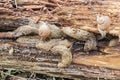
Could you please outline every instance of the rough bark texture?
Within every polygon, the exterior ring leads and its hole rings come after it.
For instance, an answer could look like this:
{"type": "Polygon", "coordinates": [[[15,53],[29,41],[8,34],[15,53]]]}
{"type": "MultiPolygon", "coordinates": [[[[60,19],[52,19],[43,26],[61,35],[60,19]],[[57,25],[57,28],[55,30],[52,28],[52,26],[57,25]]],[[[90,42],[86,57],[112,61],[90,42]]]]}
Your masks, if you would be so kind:
{"type": "MultiPolygon", "coordinates": [[[[98,42],[98,46],[100,47],[99,51],[93,51],[89,52],[89,54],[86,52],[79,51],[79,52],[74,51],[76,47],[77,46],[73,46],[73,61],[71,65],[69,67],[65,68],[59,68],[58,69],[57,64],[60,60],[60,56],[59,55],[55,55],[50,52],[46,52],[39,50],[35,48],[35,44],[24,44],[16,43],[15,39],[0,39],[0,66],[3,68],[12,68],[29,71],[33,72],[46,74],[54,76],[70,78],[79,78],[82,76],[86,77],[112,79],[120,79],[120,62],[119,64],[120,58],[120,45],[119,43],[117,46],[105,48],[108,43],[105,43],[108,41],[104,41],[98,42]],[[101,54],[107,54],[106,56],[101,54]]],[[[14,2],[8,2],[8,0],[0,0],[0,30],[3,31],[9,31],[14,30],[20,26],[28,23],[28,17],[32,17],[32,18],[36,23],[38,20],[42,20],[57,24],[58,25],[65,26],[69,26],[83,29],[98,33],[96,26],[96,18],[94,12],[101,13],[99,14],[109,15],[112,20],[111,28],[112,30],[108,32],[113,35],[119,36],[120,32],[120,27],[119,29],[120,23],[120,14],[119,16],[120,10],[120,1],[118,0],[92,0],[88,1],[82,0],[74,0],[66,1],[68,0],[63,1],[57,0],[38,0],[38,2],[33,0],[19,0],[17,3],[17,8],[15,8],[15,6],[14,2]]]]}

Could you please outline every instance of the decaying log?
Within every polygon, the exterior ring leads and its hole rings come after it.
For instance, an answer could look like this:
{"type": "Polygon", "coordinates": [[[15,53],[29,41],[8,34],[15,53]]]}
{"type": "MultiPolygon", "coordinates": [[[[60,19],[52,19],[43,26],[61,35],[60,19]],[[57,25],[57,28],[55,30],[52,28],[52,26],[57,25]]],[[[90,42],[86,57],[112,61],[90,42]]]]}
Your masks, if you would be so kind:
{"type": "MultiPolygon", "coordinates": [[[[8,2],[8,0],[0,0],[0,30],[9,31],[14,30],[20,26],[23,25],[28,24],[28,17],[32,17],[35,22],[39,20],[47,21],[61,26],[68,26],[76,28],[84,29],[95,33],[98,33],[95,13],[106,15],[110,17],[112,22],[109,33],[113,35],[118,36],[120,37],[120,14],[119,16],[120,10],[120,1],[118,0],[89,0],[91,1],[83,0],[71,0],[67,1],[67,0],[63,1],[57,0],[35,0],[37,1],[31,0],[19,0],[16,5],[13,3],[8,2]]],[[[78,78],[82,77],[80,76],[96,78],[115,79],[120,79],[120,62],[119,64],[120,58],[120,44],[116,45],[117,46],[106,47],[106,44],[102,45],[100,42],[102,49],[99,51],[90,51],[88,56],[88,52],[73,52],[73,59],[72,63],[69,67],[65,68],[58,68],[57,65],[60,60],[61,59],[59,55],[55,55],[50,52],[45,52],[41,50],[38,50],[35,46],[35,44],[24,44],[16,43],[16,41],[12,39],[0,39],[0,66],[3,68],[12,68],[29,71],[39,73],[46,74],[59,77],[74,78],[72,79],[78,78]]],[[[13,35],[9,36],[13,38],[13,35]]]]}
{"type": "MultiPolygon", "coordinates": [[[[86,53],[82,52],[77,53],[73,53],[73,62],[69,67],[65,68],[59,68],[58,69],[57,64],[60,60],[60,57],[57,55],[55,55],[50,52],[45,52],[37,49],[34,44],[22,44],[9,41],[10,42],[5,43],[1,43],[0,46],[0,50],[1,54],[0,59],[0,64],[2,68],[13,68],[21,70],[29,71],[39,73],[55,76],[60,77],[73,78],[80,78],[81,76],[88,77],[97,78],[97,77],[101,78],[112,79],[120,79],[120,63],[119,65],[120,58],[120,54],[116,54],[103,56],[98,55],[94,56],[85,56],[86,53]],[[80,55],[83,54],[85,55],[80,55]],[[109,61],[108,59],[109,57],[109,61]]],[[[101,53],[102,52],[94,52],[94,51],[90,53],[96,53],[94,54],[101,53]]]]}

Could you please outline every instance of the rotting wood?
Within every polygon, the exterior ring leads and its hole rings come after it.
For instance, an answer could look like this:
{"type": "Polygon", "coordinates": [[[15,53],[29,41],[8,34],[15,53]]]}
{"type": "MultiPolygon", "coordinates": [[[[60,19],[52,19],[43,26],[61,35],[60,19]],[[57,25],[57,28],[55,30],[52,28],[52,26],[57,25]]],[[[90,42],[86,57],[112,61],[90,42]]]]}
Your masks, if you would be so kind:
{"type": "MultiPolygon", "coordinates": [[[[86,2],[82,1],[74,1],[68,2],[70,1],[63,3],[65,4],[59,4],[59,0],[58,1],[58,6],[54,7],[47,6],[44,2],[51,4],[51,3],[53,4],[55,3],[52,3],[54,0],[51,2],[43,1],[43,5],[42,3],[41,5],[42,1],[38,1],[39,5],[33,3],[30,5],[24,4],[20,6],[19,5],[17,10],[16,8],[16,11],[14,7],[12,7],[12,9],[8,7],[2,6],[0,8],[6,7],[3,9],[6,9],[5,12],[7,13],[7,12],[11,13],[11,15],[15,16],[16,14],[16,17],[29,16],[33,17],[36,16],[40,18],[40,20],[53,21],[58,21],[61,25],[66,26],[70,26],[80,28],[82,28],[82,26],[94,26],[92,27],[93,29],[96,25],[96,21],[95,18],[96,20],[95,14],[92,13],[96,12],[102,14],[108,15],[112,19],[112,23],[111,27],[114,28],[114,26],[119,26],[120,17],[119,13],[120,9],[119,11],[120,7],[119,9],[120,2],[118,1],[110,0],[112,1],[101,1],[103,0],[97,1],[95,0],[91,2],[86,3],[88,4],[83,4],[86,2]],[[34,11],[34,7],[30,7],[32,6],[36,6],[37,10],[35,9],[34,11]],[[10,9],[13,13],[12,13],[9,11],[7,9],[10,9]],[[88,5],[91,4],[92,4],[92,6],[88,5]],[[28,8],[26,7],[24,6],[28,6],[28,8]],[[26,8],[24,11],[24,7],[26,8]],[[89,7],[91,8],[93,9],[89,9],[89,7]],[[39,7],[40,9],[37,8],[39,7]],[[22,9],[22,13],[21,11],[22,9]],[[31,12],[32,10],[32,14],[31,12]],[[63,21],[64,19],[64,23],[63,21]],[[20,10],[19,8],[20,7],[20,10]]],[[[28,2],[32,0],[27,0],[28,2]]],[[[95,32],[97,32],[96,29],[95,32]]],[[[0,16],[2,16],[1,14],[0,16]]]]}
{"type": "MultiPolygon", "coordinates": [[[[51,0],[51,2],[48,2],[48,0],[40,1],[32,3],[29,2],[34,0],[25,0],[29,3],[19,3],[18,1],[18,7],[16,8],[12,6],[9,2],[10,5],[6,5],[7,0],[3,0],[0,4],[0,26],[1,30],[7,30],[5,31],[13,30],[20,26],[21,25],[27,24],[28,23],[22,19],[24,19],[28,17],[37,17],[39,21],[40,20],[56,23],[62,26],[69,26],[73,27],[87,30],[95,33],[99,33],[98,32],[96,24],[96,16],[92,13],[94,13],[94,11],[98,13],[110,16],[112,20],[111,29],[109,32],[110,34],[118,36],[120,35],[120,26],[119,28],[120,17],[119,12],[120,14],[120,1],[118,0],[106,0],[108,1],[103,0],[99,0],[99,1],[95,0],[91,0],[91,2],[86,2],[82,0],[77,1],[73,0],[67,2],[56,0],[58,1],[51,0]]],[[[10,40],[4,41],[6,40],[0,40],[2,43],[0,44],[1,60],[0,64],[3,68],[4,67],[19,69],[29,71],[33,71],[38,73],[42,73],[54,76],[64,77],[71,78],[78,78],[81,76],[89,77],[93,77],[95,78],[97,77],[111,79],[115,78],[116,79],[120,79],[120,69],[119,64],[113,64],[112,60],[116,62],[113,63],[119,62],[120,60],[119,59],[120,45],[119,45],[112,47],[108,47],[101,50],[101,52],[89,52],[92,53],[98,54],[113,53],[117,53],[117,56],[116,54],[110,55],[110,54],[106,56],[101,55],[89,56],[85,52],[73,53],[73,64],[71,65],[67,68],[57,68],[57,64],[59,60],[60,62],[60,57],[49,53],[42,52],[42,51],[35,48],[35,44],[21,44],[13,42],[12,41],[14,40],[10,40]],[[106,60],[109,56],[110,60],[110,61],[106,60]],[[10,42],[8,43],[4,43],[8,41],[10,42]],[[99,56],[101,58],[98,60],[99,56]],[[10,50],[14,49],[13,50],[13,51],[10,50]],[[22,67],[25,66],[24,68],[22,67]]],[[[37,22],[36,18],[34,22],[37,22]]]]}
{"type": "MultiPolygon", "coordinates": [[[[95,55],[97,56],[85,56],[86,53],[83,52],[81,53],[85,55],[83,57],[80,52],[76,54],[77,53],[73,53],[73,62],[69,67],[65,68],[59,68],[58,69],[57,64],[60,60],[60,57],[57,55],[52,54],[51,52],[47,52],[47,53],[43,51],[37,49],[34,44],[22,44],[13,42],[9,42],[7,43],[1,43],[0,48],[1,54],[1,60],[0,65],[4,68],[13,68],[28,71],[30,71],[38,73],[42,73],[50,75],[59,77],[74,78],[80,78],[80,76],[91,77],[95,78],[97,77],[101,78],[114,79],[119,79],[120,77],[119,63],[115,62],[113,64],[113,61],[119,61],[119,54],[116,54],[104,56],[95,55]],[[11,50],[12,47],[13,49],[13,54],[11,54],[7,53],[11,50]],[[109,58],[110,58],[110,61],[106,60],[109,58]],[[24,64],[24,68],[23,66],[24,64]]],[[[93,53],[101,53],[99,52],[90,52],[93,53]]]]}
{"type": "MultiPolygon", "coordinates": [[[[33,17],[38,17],[37,20],[42,20],[50,22],[53,22],[58,24],[62,26],[69,26],[82,29],[93,32],[98,33],[97,26],[96,17],[95,13],[96,13],[109,16],[111,19],[112,24],[110,26],[108,33],[114,35],[112,36],[116,36],[120,38],[120,29],[119,25],[120,20],[119,9],[120,1],[112,1],[114,0],[106,1],[101,1],[103,0],[97,1],[98,0],[88,1],[87,3],[84,1],[66,1],[66,2],[62,4],[58,1],[54,2],[54,0],[52,1],[35,1],[34,3],[28,5],[28,4],[23,1],[22,5],[18,6],[18,8],[10,7],[3,4],[6,4],[4,3],[0,3],[4,5],[0,7],[3,11],[3,12],[8,14],[4,15],[5,14],[0,15],[1,19],[3,15],[8,17],[9,13],[12,16],[16,16],[16,18],[19,18],[21,16],[22,18],[33,17]],[[52,4],[56,5],[57,2],[57,6],[48,6],[48,4],[52,4]]],[[[33,0],[27,1],[29,0],[26,0],[28,3],[32,1],[33,2],[33,0]]],[[[7,24],[3,24],[2,26],[6,25],[7,24]]],[[[19,5],[19,2],[18,3],[19,5]]],[[[36,22],[36,19],[35,20],[36,22]]]]}
{"type": "Polygon", "coordinates": [[[106,55],[98,56],[90,56],[84,57],[80,56],[82,57],[78,57],[75,59],[75,63],[80,64],[88,65],[95,66],[100,66],[98,67],[102,66],[107,67],[109,66],[109,68],[113,68],[120,69],[120,63],[119,65],[120,58],[120,54],[115,54],[113,55],[108,55],[104,56],[106,55]]]}
{"type": "Polygon", "coordinates": [[[0,28],[1,32],[5,31],[3,32],[8,31],[12,31],[19,27],[20,26],[27,24],[28,24],[28,20],[18,18],[18,20],[17,18],[16,20],[14,16],[9,17],[11,16],[5,16],[2,18],[1,16],[0,21],[0,28]],[[6,17],[8,18],[5,18],[6,17]]]}
{"type": "Polygon", "coordinates": [[[32,72],[45,74],[53,76],[62,77],[75,79],[73,78],[80,78],[82,76],[87,77],[91,77],[95,78],[100,77],[98,78],[113,79],[119,79],[120,77],[119,78],[120,74],[120,71],[118,70],[112,70],[105,68],[99,67],[101,68],[97,67],[90,67],[82,65],[72,65],[67,68],[57,68],[56,65],[58,64],[54,63],[54,60],[52,61],[49,60],[47,63],[46,60],[41,59],[43,58],[38,58],[42,60],[43,61],[37,62],[33,62],[13,60],[6,60],[1,58],[1,60],[0,64],[2,68],[14,68],[20,70],[30,71],[32,72]]]}

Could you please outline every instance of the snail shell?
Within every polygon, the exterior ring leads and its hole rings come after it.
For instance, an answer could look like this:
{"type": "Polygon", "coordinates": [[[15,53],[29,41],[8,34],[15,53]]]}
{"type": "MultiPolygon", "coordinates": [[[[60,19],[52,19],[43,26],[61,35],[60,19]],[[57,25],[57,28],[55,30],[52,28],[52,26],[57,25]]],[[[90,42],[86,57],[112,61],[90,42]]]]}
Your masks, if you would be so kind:
{"type": "Polygon", "coordinates": [[[51,31],[48,25],[47,24],[47,23],[41,21],[41,24],[38,30],[38,35],[40,36],[42,40],[44,40],[50,36],[51,31]]]}
{"type": "Polygon", "coordinates": [[[101,15],[97,15],[96,17],[97,21],[97,25],[99,33],[103,36],[101,37],[104,38],[105,37],[107,32],[109,29],[111,22],[111,20],[109,16],[101,15]]]}

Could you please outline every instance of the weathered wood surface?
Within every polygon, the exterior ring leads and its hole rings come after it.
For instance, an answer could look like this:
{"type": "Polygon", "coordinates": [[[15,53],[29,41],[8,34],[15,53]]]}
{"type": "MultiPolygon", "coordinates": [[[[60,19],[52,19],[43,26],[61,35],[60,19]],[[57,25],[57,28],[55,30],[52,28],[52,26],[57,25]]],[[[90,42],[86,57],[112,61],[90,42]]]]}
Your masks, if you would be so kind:
{"type": "MultiPolygon", "coordinates": [[[[74,52],[73,55],[73,61],[71,65],[69,67],[65,68],[58,68],[57,65],[58,61],[60,61],[60,59],[59,55],[55,55],[49,52],[47,53],[44,52],[35,48],[35,44],[20,44],[15,42],[17,41],[10,39],[12,40],[6,39],[0,39],[0,64],[2,68],[12,68],[29,71],[33,72],[42,73],[54,76],[72,78],[80,78],[80,76],[96,78],[116,79],[120,79],[120,62],[119,64],[120,58],[120,45],[118,45],[114,47],[110,47],[104,48],[106,47],[105,42],[100,46],[102,49],[98,51],[93,51],[89,53],[90,54],[89,56],[87,52],[74,52]],[[105,56],[101,54],[103,54],[108,54],[105,56]]],[[[40,20],[44,20],[49,22],[53,22],[62,26],[69,26],[84,29],[86,29],[93,32],[98,33],[96,23],[96,17],[93,13],[95,12],[107,15],[109,15],[112,20],[111,29],[114,29],[110,31],[108,32],[112,34],[118,36],[120,31],[119,23],[120,21],[120,1],[118,0],[90,0],[93,2],[87,2],[83,0],[78,0],[80,1],[74,0],[68,1],[66,2],[57,0],[57,1],[53,0],[47,1],[49,0],[39,0],[38,2],[33,0],[19,0],[23,2],[18,2],[18,6],[17,8],[13,7],[14,3],[7,3],[8,0],[0,0],[0,30],[3,31],[10,31],[15,29],[21,25],[27,24],[28,21],[26,19],[29,17],[33,17],[34,21],[40,20]],[[90,28],[92,27],[93,29],[90,28]]]]}
{"type": "Polygon", "coordinates": [[[20,18],[16,19],[10,18],[11,19],[0,18],[0,31],[5,31],[3,32],[8,31],[13,31],[14,30],[20,26],[27,24],[29,22],[27,20],[21,19],[20,18]]]}
{"type": "MultiPolygon", "coordinates": [[[[0,13],[3,15],[0,15],[0,19],[2,18],[13,17],[13,19],[15,19],[21,17],[27,17],[31,16],[32,17],[36,17],[36,16],[42,20],[55,22],[60,24],[61,25],[66,26],[70,26],[84,29],[92,27],[94,29],[90,29],[90,31],[97,32],[96,19],[96,15],[93,13],[97,13],[109,16],[112,20],[111,29],[117,29],[114,27],[119,27],[120,23],[120,14],[119,16],[120,10],[120,1],[118,0],[99,0],[89,0],[91,1],[80,0],[72,1],[74,0],[68,1],[62,1],[56,0],[58,1],[52,0],[49,1],[45,0],[34,1],[32,0],[19,0],[18,5],[18,9],[14,8],[12,4],[8,3],[8,5],[6,5],[7,3],[3,0],[4,1],[0,3],[1,4],[0,9],[0,13]],[[28,4],[29,2],[29,6],[28,4]]],[[[115,34],[112,30],[110,33],[115,34]]],[[[6,25],[5,23],[4,25],[6,25]]]]}
{"type": "Polygon", "coordinates": [[[47,52],[47,53],[40,50],[36,49],[34,44],[22,44],[9,41],[5,42],[7,43],[1,43],[0,46],[0,64],[2,68],[13,68],[21,70],[29,71],[38,73],[42,73],[45,74],[59,77],[74,78],[79,78],[82,76],[87,77],[98,78],[115,79],[120,79],[120,63],[119,65],[120,58],[120,54],[116,54],[103,56],[97,55],[102,53],[100,52],[99,52],[94,51],[90,53],[94,54],[98,54],[95,56],[87,56],[89,55],[83,52],[75,53],[73,53],[73,61],[71,65],[69,67],[65,68],[59,68],[58,69],[57,64],[60,60],[60,59],[59,55],[55,55],[50,52],[47,52]],[[11,51],[12,50],[14,51],[11,51]]]}

